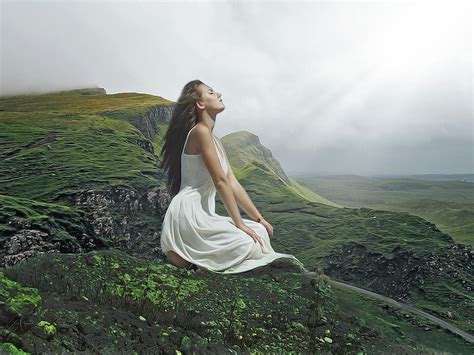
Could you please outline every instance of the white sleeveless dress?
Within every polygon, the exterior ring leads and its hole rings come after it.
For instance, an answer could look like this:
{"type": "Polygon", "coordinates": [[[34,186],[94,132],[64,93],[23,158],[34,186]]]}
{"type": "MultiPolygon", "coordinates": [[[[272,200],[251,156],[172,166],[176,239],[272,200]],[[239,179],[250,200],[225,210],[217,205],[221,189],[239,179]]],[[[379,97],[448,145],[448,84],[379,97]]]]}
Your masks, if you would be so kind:
{"type": "MultiPolygon", "coordinates": [[[[215,201],[216,189],[212,179],[202,159],[201,154],[192,155],[184,153],[189,134],[195,126],[188,131],[181,156],[181,183],[180,190],[171,200],[163,220],[161,234],[161,247],[163,252],[174,251],[184,259],[194,264],[200,269],[204,269],[218,273],[238,273],[250,270],[270,263],[274,260],[280,258],[292,258],[304,269],[303,265],[294,255],[278,253],[273,250],[267,230],[262,224],[249,219],[242,218],[243,222],[249,227],[255,230],[262,239],[263,247],[259,242],[255,242],[249,235],[234,225],[231,217],[218,215],[215,211],[215,201]]],[[[226,175],[229,168],[224,153],[216,137],[212,135],[221,165],[226,175]]]]}

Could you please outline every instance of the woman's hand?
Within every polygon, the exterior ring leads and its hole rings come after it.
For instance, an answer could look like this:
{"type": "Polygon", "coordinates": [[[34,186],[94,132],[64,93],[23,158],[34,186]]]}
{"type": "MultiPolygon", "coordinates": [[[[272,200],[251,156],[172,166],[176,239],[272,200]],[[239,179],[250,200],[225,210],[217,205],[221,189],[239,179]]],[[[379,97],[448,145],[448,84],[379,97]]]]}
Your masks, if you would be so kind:
{"type": "Polygon", "coordinates": [[[259,223],[263,225],[266,229],[270,238],[271,237],[273,236],[273,226],[267,221],[263,218],[262,217],[259,223]]]}
{"type": "Polygon", "coordinates": [[[263,245],[262,238],[251,228],[244,224],[237,226],[237,227],[245,232],[256,242],[258,241],[263,247],[263,245]]]}

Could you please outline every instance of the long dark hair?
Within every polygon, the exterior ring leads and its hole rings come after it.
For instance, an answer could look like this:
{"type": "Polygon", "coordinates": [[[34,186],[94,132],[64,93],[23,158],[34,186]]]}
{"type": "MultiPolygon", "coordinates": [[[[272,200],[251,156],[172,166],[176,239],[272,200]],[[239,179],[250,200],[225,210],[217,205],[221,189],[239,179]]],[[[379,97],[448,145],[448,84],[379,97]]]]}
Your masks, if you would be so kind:
{"type": "Polygon", "coordinates": [[[199,80],[192,80],[186,84],[182,90],[179,98],[174,107],[168,128],[164,138],[164,143],[161,149],[160,156],[162,158],[159,167],[164,169],[167,174],[167,187],[169,193],[172,199],[179,191],[181,183],[181,155],[184,145],[186,137],[190,129],[197,123],[199,118],[197,114],[195,103],[200,99],[202,94],[198,91],[198,86],[205,83],[199,80]]]}

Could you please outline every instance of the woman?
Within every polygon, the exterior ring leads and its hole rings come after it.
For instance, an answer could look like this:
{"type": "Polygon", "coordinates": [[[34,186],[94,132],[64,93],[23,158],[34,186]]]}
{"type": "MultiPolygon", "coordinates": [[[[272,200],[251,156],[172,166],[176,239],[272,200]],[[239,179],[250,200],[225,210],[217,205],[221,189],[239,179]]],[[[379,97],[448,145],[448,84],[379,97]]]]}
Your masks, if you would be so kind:
{"type": "Polygon", "coordinates": [[[277,258],[288,257],[300,261],[290,254],[275,253],[270,243],[270,238],[273,234],[273,226],[264,219],[234,175],[221,142],[213,133],[217,114],[225,110],[221,94],[199,80],[193,80],[185,85],[174,108],[161,152],[163,158],[160,165],[168,174],[167,186],[172,199],[164,217],[161,234],[161,247],[171,264],[181,268],[198,268],[220,273],[236,273],[246,271],[269,263],[277,258]],[[218,190],[230,217],[218,215],[215,211],[215,195],[218,190]],[[237,203],[252,219],[242,219],[237,203]]]}

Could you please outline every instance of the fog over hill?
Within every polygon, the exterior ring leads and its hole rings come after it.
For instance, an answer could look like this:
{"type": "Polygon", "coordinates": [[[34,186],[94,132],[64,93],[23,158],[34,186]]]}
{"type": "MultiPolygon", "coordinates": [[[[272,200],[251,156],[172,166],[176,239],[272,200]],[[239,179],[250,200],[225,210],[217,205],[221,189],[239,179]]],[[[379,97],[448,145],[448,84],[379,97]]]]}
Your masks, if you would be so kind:
{"type": "Polygon", "coordinates": [[[472,1],[390,1],[338,1],[278,2],[202,1],[198,2],[134,1],[77,1],[57,2],[35,1],[2,1],[2,35],[1,94],[40,92],[98,85],[110,93],[136,92],[154,94],[175,102],[185,82],[200,78],[223,95],[226,110],[216,120],[216,134],[220,136],[239,131],[253,132],[272,153],[289,176],[300,173],[369,175],[378,174],[438,174],[474,172],[472,109],[472,1]]]}

